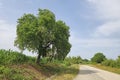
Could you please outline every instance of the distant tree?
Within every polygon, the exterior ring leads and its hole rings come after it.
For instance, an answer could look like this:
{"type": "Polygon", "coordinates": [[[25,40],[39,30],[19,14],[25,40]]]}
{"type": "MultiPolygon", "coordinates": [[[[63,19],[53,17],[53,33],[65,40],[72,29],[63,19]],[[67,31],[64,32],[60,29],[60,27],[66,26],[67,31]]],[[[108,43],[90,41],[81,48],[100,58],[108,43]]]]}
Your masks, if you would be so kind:
{"type": "Polygon", "coordinates": [[[89,62],[89,60],[87,59],[83,59],[84,62],[89,62]]]}
{"type": "Polygon", "coordinates": [[[100,63],[104,61],[106,58],[104,54],[102,53],[96,53],[91,59],[92,62],[100,63]]]}
{"type": "Polygon", "coordinates": [[[22,49],[22,51],[26,49],[33,52],[37,52],[38,56],[37,57],[36,63],[39,63],[42,56],[43,57],[50,56],[54,57],[56,54],[58,58],[63,59],[64,59],[69,52],[71,47],[70,43],[69,42],[69,35],[70,37],[69,31],[69,27],[62,21],[56,21],[55,16],[52,12],[46,9],[42,10],[43,9],[39,9],[39,12],[37,16],[35,16],[32,14],[25,14],[20,18],[18,19],[17,24],[18,22],[17,27],[17,36],[15,42],[15,46],[17,46],[21,51],[22,49]],[[50,49],[52,50],[49,50],[50,49]]]}
{"type": "Polygon", "coordinates": [[[117,60],[110,59],[106,59],[106,60],[102,62],[102,65],[113,67],[117,67],[119,64],[115,61],[117,60]]]}
{"type": "Polygon", "coordinates": [[[116,58],[117,66],[118,67],[120,67],[120,56],[118,56],[117,60],[116,58]]]}

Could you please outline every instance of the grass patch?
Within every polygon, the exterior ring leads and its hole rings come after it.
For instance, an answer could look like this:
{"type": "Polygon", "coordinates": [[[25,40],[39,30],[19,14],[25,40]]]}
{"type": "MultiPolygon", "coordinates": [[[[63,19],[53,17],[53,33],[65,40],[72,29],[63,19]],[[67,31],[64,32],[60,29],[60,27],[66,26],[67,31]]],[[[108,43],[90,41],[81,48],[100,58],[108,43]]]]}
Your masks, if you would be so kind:
{"type": "Polygon", "coordinates": [[[47,80],[45,79],[54,80],[73,80],[74,77],[78,74],[79,68],[78,64],[74,64],[70,66],[65,66],[61,64],[49,63],[47,64],[40,65],[34,64],[21,64],[17,65],[5,66],[1,66],[0,69],[0,80],[47,80]]]}
{"type": "Polygon", "coordinates": [[[25,72],[24,69],[17,68],[13,68],[9,66],[0,66],[0,80],[29,80],[27,79],[32,80],[29,75],[29,78],[28,76],[24,76],[23,72],[24,73],[25,72]]]}
{"type": "Polygon", "coordinates": [[[46,58],[45,58],[41,60],[41,64],[39,65],[35,63],[35,57],[30,57],[18,52],[10,50],[0,50],[0,80],[47,80],[45,79],[54,80],[73,80],[73,79],[78,73],[79,69],[79,65],[77,64],[70,63],[70,61],[63,61],[55,60],[51,62],[48,62],[46,58]]]}
{"type": "Polygon", "coordinates": [[[70,65],[72,66],[62,68],[58,74],[54,77],[53,76],[52,80],[73,80],[78,73],[79,71],[79,65],[77,64],[73,64],[75,65],[70,65]]]}
{"type": "Polygon", "coordinates": [[[91,66],[98,68],[112,72],[119,74],[120,74],[120,68],[108,67],[110,66],[104,66],[100,64],[96,64],[91,66]]]}
{"type": "Polygon", "coordinates": [[[74,77],[78,74],[79,70],[79,65],[78,64],[74,64],[69,66],[67,66],[62,63],[46,63],[48,64],[44,64],[39,66],[37,65],[38,66],[33,65],[37,70],[38,68],[41,73],[42,71],[42,75],[43,73],[45,77],[46,75],[46,79],[55,80],[73,80],[74,77]]]}

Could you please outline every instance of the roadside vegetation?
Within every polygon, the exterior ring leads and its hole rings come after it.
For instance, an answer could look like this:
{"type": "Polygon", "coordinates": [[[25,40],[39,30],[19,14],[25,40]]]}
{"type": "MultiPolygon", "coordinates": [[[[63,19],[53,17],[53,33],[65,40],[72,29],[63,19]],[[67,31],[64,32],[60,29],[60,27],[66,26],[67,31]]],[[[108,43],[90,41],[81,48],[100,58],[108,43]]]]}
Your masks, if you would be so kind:
{"type": "Polygon", "coordinates": [[[117,59],[107,59],[103,53],[96,53],[91,59],[92,66],[96,66],[95,67],[103,69],[109,71],[114,72],[120,74],[120,57],[119,55],[117,59]]]}
{"type": "MultiPolygon", "coordinates": [[[[49,62],[46,58],[41,59],[41,63],[39,65],[35,63],[36,57],[33,57],[27,56],[21,53],[15,51],[9,50],[0,50],[0,80],[43,80],[47,79],[56,80],[66,80],[70,79],[68,80],[73,80],[73,78],[77,75],[79,70],[79,66],[76,61],[71,56],[71,58],[67,58],[63,61],[64,60],[59,61],[61,60],[53,60],[49,62]]],[[[78,58],[77,60],[79,61],[78,58]]]]}
{"type": "Polygon", "coordinates": [[[78,74],[79,70],[79,64],[98,64],[102,66],[109,66],[111,70],[113,68],[118,70],[120,67],[120,56],[115,60],[107,59],[104,55],[103,53],[98,53],[91,59],[91,63],[90,61],[86,59],[82,59],[80,56],[74,57],[67,57],[68,53],[69,53],[72,46],[69,42],[70,33],[69,30],[69,26],[65,25],[67,24],[61,20],[56,20],[55,14],[49,10],[45,9],[39,9],[37,15],[31,14],[25,14],[19,18],[18,17],[17,23],[16,38],[14,42],[14,45],[18,48],[20,49],[21,53],[19,52],[11,50],[6,50],[0,49],[0,80],[47,80],[73,80],[74,77],[78,74]],[[25,56],[27,55],[23,54],[22,53],[25,49],[26,50],[37,53],[37,56],[35,57],[25,56]]]}
{"type": "Polygon", "coordinates": [[[16,31],[16,35],[17,35],[14,42],[14,46],[16,46],[22,52],[20,53],[16,51],[8,50],[0,50],[0,80],[43,80],[47,79],[54,80],[54,79],[61,80],[72,80],[77,74],[79,70],[79,64],[81,60],[78,59],[82,59],[80,57],[76,58],[77,57],[71,58],[66,58],[71,49],[71,45],[69,42],[70,33],[69,30],[69,26],[65,25],[67,24],[61,20],[56,20],[55,14],[49,10],[47,9],[39,9],[37,15],[31,14],[25,14],[19,18],[18,18],[16,27],[17,27],[16,31]],[[33,57],[27,56],[21,53],[25,50],[26,50],[37,53],[37,57],[33,57]]]}

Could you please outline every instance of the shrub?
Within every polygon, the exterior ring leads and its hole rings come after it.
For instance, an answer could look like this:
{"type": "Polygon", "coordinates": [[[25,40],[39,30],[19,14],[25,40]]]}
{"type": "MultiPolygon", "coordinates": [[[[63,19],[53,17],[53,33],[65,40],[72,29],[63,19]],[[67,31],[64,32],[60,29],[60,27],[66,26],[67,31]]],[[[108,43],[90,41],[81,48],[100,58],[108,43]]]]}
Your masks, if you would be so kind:
{"type": "Polygon", "coordinates": [[[0,50],[0,64],[20,64],[26,62],[31,61],[31,62],[35,60],[34,58],[30,57],[27,56],[21,53],[15,51],[9,50],[0,50]]]}
{"type": "Polygon", "coordinates": [[[106,58],[103,53],[96,53],[91,59],[92,62],[100,63],[104,61],[106,58]]]}
{"type": "Polygon", "coordinates": [[[79,56],[75,57],[69,57],[65,58],[64,63],[67,64],[77,64],[82,63],[82,58],[79,56]]]}
{"type": "Polygon", "coordinates": [[[113,67],[117,67],[117,62],[114,60],[110,59],[108,60],[104,60],[106,61],[102,62],[102,65],[113,67]]]}
{"type": "MultiPolygon", "coordinates": [[[[24,75],[18,74],[14,75],[11,79],[12,80],[29,80],[23,76],[24,75]]],[[[28,79],[30,80],[31,80],[33,79],[28,79]]]]}
{"type": "Polygon", "coordinates": [[[118,56],[118,58],[116,60],[117,64],[117,68],[118,66],[120,69],[120,56],[118,56]]]}
{"type": "Polygon", "coordinates": [[[66,66],[70,66],[72,64],[68,61],[64,61],[64,65],[66,66]]]}
{"type": "Polygon", "coordinates": [[[10,79],[12,74],[11,72],[13,71],[9,68],[4,66],[0,66],[0,70],[1,78],[6,79],[10,79]]]}
{"type": "Polygon", "coordinates": [[[14,69],[6,66],[0,66],[0,80],[32,80],[32,77],[30,75],[29,77],[25,76],[21,73],[23,73],[23,70],[18,69],[14,69]]]}

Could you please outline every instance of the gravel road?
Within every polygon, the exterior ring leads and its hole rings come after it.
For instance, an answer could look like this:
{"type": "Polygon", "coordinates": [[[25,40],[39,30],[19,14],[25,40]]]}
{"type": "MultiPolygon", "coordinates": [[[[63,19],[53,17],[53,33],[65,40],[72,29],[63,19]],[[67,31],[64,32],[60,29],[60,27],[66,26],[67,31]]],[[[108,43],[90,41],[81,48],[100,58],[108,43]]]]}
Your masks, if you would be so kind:
{"type": "Polygon", "coordinates": [[[86,65],[82,65],[81,64],[79,73],[74,80],[120,80],[120,75],[110,72],[103,70],[92,67],[86,65]]]}

